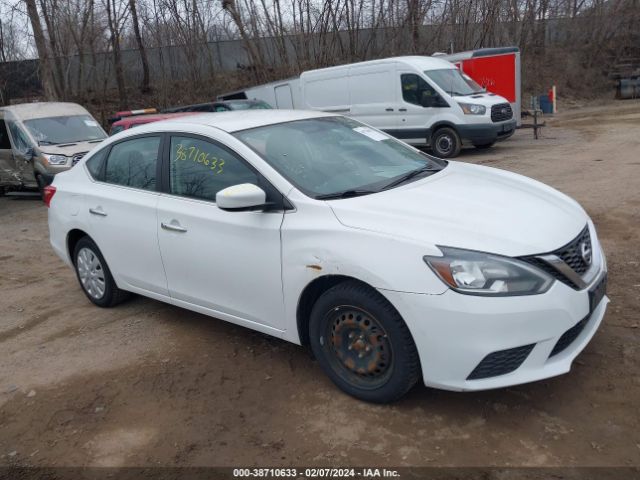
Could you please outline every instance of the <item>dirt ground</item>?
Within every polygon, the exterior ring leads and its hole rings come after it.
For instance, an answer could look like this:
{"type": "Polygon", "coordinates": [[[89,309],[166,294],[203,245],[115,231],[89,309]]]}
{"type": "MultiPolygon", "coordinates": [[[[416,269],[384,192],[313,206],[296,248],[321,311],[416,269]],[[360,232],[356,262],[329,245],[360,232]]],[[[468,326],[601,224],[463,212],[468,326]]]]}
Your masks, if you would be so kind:
{"type": "Polygon", "coordinates": [[[0,465],[14,464],[50,466],[247,466],[338,465],[417,466],[640,466],[640,105],[639,100],[559,113],[535,142],[531,130],[520,130],[513,138],[487,151],[466,151],[459,160],[514,171],[548,183],[578,200],[593,218],[606,251],[610,273],[609,294],[612,301],[602,327],[566,376],[532,384],[481,393],[450,393],[418,386],[394,406],[372,406],[344,395],[330,383],[306,349],[220,321],[145,298],[136,298],[112,310],[94,308],[82,293],[72,272],[54,255],[48,243],[45,206],[37,199],[0,198],[0,465]]]}

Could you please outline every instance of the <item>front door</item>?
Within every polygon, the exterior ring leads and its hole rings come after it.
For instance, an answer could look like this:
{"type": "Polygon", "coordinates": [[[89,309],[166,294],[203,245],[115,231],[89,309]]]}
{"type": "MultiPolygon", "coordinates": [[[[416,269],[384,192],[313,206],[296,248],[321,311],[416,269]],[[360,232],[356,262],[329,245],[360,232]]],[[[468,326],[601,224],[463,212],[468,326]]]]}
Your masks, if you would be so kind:
{"type": "Polygon", "coordinates": [[[434,107],[427,107],[423,106],[423,100],[428,97],[439,98],[438,94],[432,86],[421,76],[414,72],[407,71],[403,72],[399,72],[397,78],[397,87],[401,94],[398,121],[398,131],[396,136],[410,143],[420,143],[424,144],[429,135],[428,128],[432,123],[432,118],[434,115],[434,107]]]}
{"type": "Polygon", "coordinates": [[[6,124],[1,111],[0,114],[0,186],[13,185],[19,183],[15,175],[15,166],[11,142],[6,124]]]}
{"type": "Polygon", "coordinates": [[[36,182],[34,174],[33,157],[34,147],[23,129],[14,120],[8,120],[7,125],[12,141],[14,149],[14,158],[16,174],[20,182],[27,185],[32,185],[36,182]]]}
{"type": "Polygon", "coordinates": [[[161,195],[158,205],[158,238],[171,296],[178,301],[222,314],[224,319],[255,327],[261,325],[282,330],[284,314],[281,272],[280,228],[283,221],[283,212],[239,211],[233,212],[220,210],[215,203],[216,192],[232,185],[250,183],[261,185],[261,176],[240,157],[227,147],[202,137],[177,134],[171,137],[165,158],[169,180],[168,193],[161,195]]]}

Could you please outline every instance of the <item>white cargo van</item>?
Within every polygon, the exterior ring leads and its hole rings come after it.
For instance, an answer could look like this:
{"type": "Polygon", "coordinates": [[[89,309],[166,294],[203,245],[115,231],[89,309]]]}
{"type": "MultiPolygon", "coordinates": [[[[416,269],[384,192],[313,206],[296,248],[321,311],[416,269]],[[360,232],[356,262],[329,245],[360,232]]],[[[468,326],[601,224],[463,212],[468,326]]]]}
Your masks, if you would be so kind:
{"type": "Polygon", "coordinates": [[[343,114],[357,119],[414,145],[429,145],[436,156],[447,158],[457,156],[463,143],[485,148],[513,135],[516,125],[511,105],[503,97],[487,92],[468,76],[462,73],[451,63],[442,59],[423,56],[405,56],[357,63],[303,72],[299,78],[276,82],[221,96],[220,99],[246,98],[263,100],[278,108],[310,109],[343,114]]]}

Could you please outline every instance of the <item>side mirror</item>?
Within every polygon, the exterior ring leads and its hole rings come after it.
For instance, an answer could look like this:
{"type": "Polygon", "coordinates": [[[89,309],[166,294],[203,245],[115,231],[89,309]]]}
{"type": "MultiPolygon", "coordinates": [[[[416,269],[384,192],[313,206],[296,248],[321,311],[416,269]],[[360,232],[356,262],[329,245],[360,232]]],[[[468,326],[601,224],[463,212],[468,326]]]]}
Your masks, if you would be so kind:
{"type": "Polygon", "coordinates": [[[216,203],[219,209],[229,211],[244,211],[258,209],[266,205],[266,192],[254,184],[245,183],[231,186],[217,192],[216,197],[216,203]]]}
{"type": "Polygon", "coordinates": [[[31,161],[35,156],[35,151],[33,147],[29,147],[25,152],[25,158],[27,161],[31,161]]]}

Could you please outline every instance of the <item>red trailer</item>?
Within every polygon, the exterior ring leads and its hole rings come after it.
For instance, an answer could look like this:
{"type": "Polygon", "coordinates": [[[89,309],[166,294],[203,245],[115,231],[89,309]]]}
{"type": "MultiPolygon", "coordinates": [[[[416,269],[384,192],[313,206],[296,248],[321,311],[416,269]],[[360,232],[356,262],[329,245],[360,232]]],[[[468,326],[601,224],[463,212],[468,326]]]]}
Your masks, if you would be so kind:
{"type": "Polygon", "coordinates": [[[507,99],[511,104],[518,127],[521,123],[521,72],[520,53],[518,47],[506,47],[502,48],[487,48],[450,54],[436,54],[439,58],[443,58],[455,64],[467,75],[489,91],[507,99]]]}

